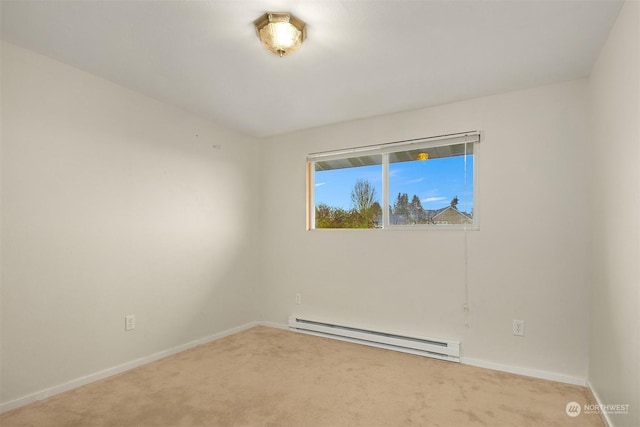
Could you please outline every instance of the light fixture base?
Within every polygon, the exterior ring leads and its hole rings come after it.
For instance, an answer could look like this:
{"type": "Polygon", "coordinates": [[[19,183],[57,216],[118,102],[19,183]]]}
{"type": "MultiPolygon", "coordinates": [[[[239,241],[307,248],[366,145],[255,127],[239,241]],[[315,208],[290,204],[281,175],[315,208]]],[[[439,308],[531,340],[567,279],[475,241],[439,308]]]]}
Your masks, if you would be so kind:
{"type": "Polygon", "coordinates": [[[254,21],[256,32],[264,47],[268,50],[282,57],[288,55],[297,50],[306,38],[306,24],[301,20],[287,12],[268,12],[263,15],[254,21]]]}

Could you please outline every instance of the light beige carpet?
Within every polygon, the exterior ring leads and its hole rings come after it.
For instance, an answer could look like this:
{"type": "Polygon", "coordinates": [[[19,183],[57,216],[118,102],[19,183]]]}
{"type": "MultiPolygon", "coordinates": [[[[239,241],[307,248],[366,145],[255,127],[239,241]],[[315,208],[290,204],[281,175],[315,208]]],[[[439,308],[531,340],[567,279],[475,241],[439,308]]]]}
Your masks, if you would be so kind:
{"type": "Polygon", "coordinates": [[[264,327],[257,327],[138,368],[0,415],[1,427],[26,426],[299,426],[368,426],[604,426],[597,414],[581,414],[574,418],[567,416],[565,409],[568,402],[593,403],[586,388],[515,375],[264,327]]]}

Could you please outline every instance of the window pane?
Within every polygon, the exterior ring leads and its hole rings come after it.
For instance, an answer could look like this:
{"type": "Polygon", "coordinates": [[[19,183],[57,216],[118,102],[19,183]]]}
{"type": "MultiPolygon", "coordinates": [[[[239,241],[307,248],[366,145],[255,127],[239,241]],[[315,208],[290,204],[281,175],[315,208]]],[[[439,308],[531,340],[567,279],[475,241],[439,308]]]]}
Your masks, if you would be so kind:
{"type": "Polygon", "coordinates": [[[315,228],[378,228],[382,223],[381,197],[382,193],[382,155],[368,155],[349,158],[316,162],[314,171],[315,217],[315,228]]]}
{"type": "Polygon", "coordinates": [[[447,224],[473,224],[473,144],[456,144],[454,145],[413,149],[389,154],[389,221],[390,225],[447,224]]]}

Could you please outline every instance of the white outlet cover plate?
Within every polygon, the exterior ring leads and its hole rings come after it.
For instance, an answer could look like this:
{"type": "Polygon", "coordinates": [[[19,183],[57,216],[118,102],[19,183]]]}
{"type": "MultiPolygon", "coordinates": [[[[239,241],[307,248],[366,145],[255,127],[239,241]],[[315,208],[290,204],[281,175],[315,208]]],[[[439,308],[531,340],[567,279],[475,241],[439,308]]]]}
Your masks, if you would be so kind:
{"type": "Polygon", "coordinates": [[[520,336],[524,336],[524,320],[513,320],[513,335],[520,336]]]}
{"type": "Polygon", "coordinates": [[[125,317],[125,331],[135,330],[135,315],[128,315],[126,316],[125,317]]]}

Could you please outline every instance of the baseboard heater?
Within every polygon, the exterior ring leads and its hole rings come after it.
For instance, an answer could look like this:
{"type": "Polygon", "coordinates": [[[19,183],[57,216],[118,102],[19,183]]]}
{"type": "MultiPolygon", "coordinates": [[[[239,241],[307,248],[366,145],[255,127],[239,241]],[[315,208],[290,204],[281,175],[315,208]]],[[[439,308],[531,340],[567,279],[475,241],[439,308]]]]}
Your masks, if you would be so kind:
{"type": "Polygon", "coordinates": [[[323,322],[295,316],[290,316],[289,321],[289,328],[293,331],[345,341],[418,355],[456,362],[460,362],[460,345],[459,341],[425,338],[420,338],[353,327],[349,326],[323,322]]]}

